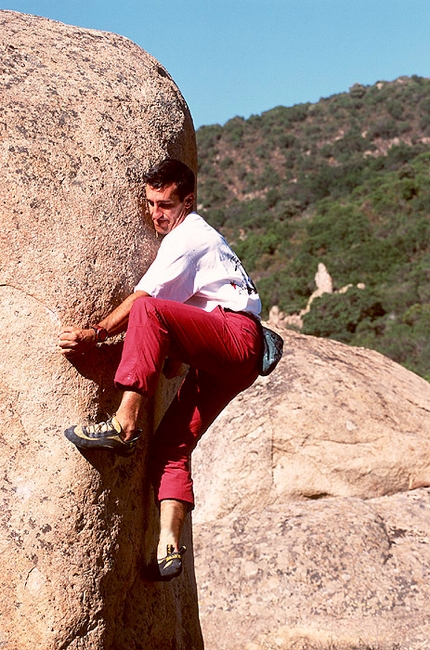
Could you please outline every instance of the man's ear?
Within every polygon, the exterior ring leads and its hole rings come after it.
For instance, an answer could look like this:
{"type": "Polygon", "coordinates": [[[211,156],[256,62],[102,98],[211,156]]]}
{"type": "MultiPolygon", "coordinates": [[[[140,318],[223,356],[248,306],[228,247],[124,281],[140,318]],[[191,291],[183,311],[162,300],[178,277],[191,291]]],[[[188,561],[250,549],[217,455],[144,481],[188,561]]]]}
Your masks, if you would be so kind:
{"type": "Polygon", "coordinates": [[[194,193],[191,193],[185,198],[184,203],[187,208],[189,208],[193,206],[194,202],[194,193]]]}

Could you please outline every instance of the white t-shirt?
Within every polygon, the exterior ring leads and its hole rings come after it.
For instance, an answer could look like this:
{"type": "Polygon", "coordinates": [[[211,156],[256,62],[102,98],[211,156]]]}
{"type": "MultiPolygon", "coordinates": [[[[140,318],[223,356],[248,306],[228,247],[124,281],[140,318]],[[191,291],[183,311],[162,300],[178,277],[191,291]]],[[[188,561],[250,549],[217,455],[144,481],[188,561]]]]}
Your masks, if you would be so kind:
{"type": "Polygon", "coordinates": [[[247,274],[238,258],[221,235],[196,213],[192,212],[183,221],[164,237],[154,261],[137,285],[135,291],[142,290],[154,297],[176,301],[199,307],[207,311],[211,311],[218,306],[235,311],[246,311],[258,316],[261,310],[261,303],[255,286],[247,274]]]}

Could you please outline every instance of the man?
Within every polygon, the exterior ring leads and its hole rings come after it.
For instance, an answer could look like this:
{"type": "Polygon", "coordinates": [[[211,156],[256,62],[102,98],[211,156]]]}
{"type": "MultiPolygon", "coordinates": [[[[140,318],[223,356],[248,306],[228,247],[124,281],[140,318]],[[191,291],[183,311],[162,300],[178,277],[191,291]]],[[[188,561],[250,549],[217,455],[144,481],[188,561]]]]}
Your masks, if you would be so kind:
{"type": "Polygon", "coordinates": [[[109,420],[95,425],[77,425],[66,430],[65,436],[79,448],[109,448],[122,455],[132,455],[141,432],[136,428],[139,414],[147,399],[154,394],[162,370],[169,365],[169,376],[173,376],[183,362],[190,368],[173,402],[168,409],[155,434],[151,460],[155,493],[160,504],[160,536],[157,554],[159,579],[170,579],[181,573],[184,547],[180,547],[180,537],[187,511],[194,506],[190,465],[190,456],[199,439],[222,410],[237,394],[252,385],[259,373],[262,344],[259,316],[261,304],[255,287],[226,241],[193,210],[195,186],[194,174],[185,164],[173,159],[165,159],[145,176],[147,205],[156,232],[164,236],[156,258],[130,296],[101,322],[89,329],[66,326],[59,336],[59,344],[64,355],[80,352],[112,335],[127,330],[122,357],[115,376],[115,386],[124,392],[116,415],[109,420]]]}

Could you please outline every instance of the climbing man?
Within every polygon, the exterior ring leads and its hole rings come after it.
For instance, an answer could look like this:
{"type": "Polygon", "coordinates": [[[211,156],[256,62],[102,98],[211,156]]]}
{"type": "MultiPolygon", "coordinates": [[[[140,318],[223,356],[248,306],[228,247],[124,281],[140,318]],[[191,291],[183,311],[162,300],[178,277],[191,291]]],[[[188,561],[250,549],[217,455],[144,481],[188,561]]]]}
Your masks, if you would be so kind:
{"type": "Polygon", "coordinates": [[[100,322],[87,329],[74,326],[65,327],[59,335],[59,346],[65,356],[84,352],[97,343],[126,330],[123,354],[115,376],[115,386],[123,393],[116,415],[104,422],[72,426],[65,431],[65,436],[80,449],[106,448],[122,455],[132,455],[142,432],[137,427],[139,414],[155,391],[161,372],[174,377],[182,364],[188,365],[189,369],[173,401],[163,418],[155,434],[151,451],[151,468],[155,494],[160,507],[160,535],[157,553],[157,578],[167,580],[181,574],[184,548],[180,546],[180,537],[187,512],[194,507],[190,460],[191,453],[200,438],[217,416],[234,397],[253,383],[259,374],[262,346],[262,333],[259,317],[261,305],[257,291],[238,258],[221,235],[194,211],[195,191],[195,174],[183,163],[174,159],[166,159],[146,173],[145,180],[147,207],[156,232],[163,237],[157,256],[130,296],[100,322]]]}

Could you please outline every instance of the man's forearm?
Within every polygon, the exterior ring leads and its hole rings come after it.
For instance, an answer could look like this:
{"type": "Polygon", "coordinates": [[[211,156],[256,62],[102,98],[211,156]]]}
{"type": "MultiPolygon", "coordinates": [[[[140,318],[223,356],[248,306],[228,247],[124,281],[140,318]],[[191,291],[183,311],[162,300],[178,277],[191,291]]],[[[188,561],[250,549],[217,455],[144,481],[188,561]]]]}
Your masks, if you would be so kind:
{"type": "MultiPolygon", "coordinates": [[[[96,344],[99,340],[93,327],[83,329],[75,326],[66,326],[59,332],[58,341],[62,354],[67,356],[85,352],[96,344]]],[[[133,303],[140,297],[150,295],[143,291],[137,291],[129,296],[115,309],[110,314],[97,324],[92,322],[92,325],[97,326],[106,330],[109,337],[126,330],[129,316],[133,303]]]]}
{"type": "Polygon", "coordinates": [[[98,326],[107,330],[109,336],[117,334],[126,330],[131,309],[132,306],[136,299],[143,296],[147,296],[150,295],[143,291],[137,291],[130,295],[115,309],[111,313],[98,323],[98,326]]]}

